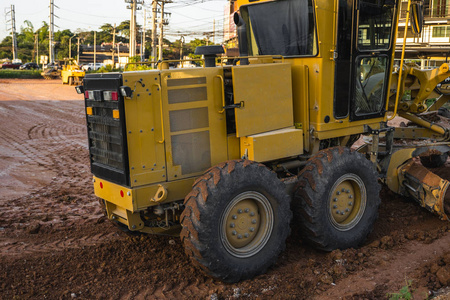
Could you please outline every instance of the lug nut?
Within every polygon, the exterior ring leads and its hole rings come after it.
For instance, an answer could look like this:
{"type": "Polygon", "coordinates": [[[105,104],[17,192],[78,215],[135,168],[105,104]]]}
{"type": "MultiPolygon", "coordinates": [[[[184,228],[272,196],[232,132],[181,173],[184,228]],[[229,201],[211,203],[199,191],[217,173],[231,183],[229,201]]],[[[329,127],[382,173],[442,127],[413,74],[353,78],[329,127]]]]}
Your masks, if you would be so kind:
{"type": "Polygon", "coordinates": [[[238,239],[242,239],[242,235],[240,233],[237,237],[238,239]]]}
{"type": "Polygon", "coordinates": [[[343,210],[341,213],[341,215],[344,215],[345,214],[343,210]]]}
{"type": "Polygon", "coordinates": [[[339,195],[342,193],[339,191],[338,190],[336,194],[339,195]]]}
{"type": "Polygon", "coordinates": [[[242,209],[238,209],[238,213],[241,214],[243,212],[242,209]]]}
{"type": "Polygon", "coordinates": [[[350,190],[348,188],[346,192],[349,193],[350,193],[350,190]]]}
{"type": "Polygon", "coordinates": [[[337,209],[336,214],[340,214],[340,211],[338,210],[337,209]]]}
{"type": "Polygon", "coordinates": [[[256,224],[257,222],[256,218],[255,220],[254,218],[252,221],[252,224],[256,224]]]}
{"type": "Polygon", "coordinates": [[[248,238],[249,237],[249,233],[245,233],[244,236],[246,238],[248,238]]]}
{"type": "Polygon", "coordinates": [[[333,201],[336,202],[339,200],[336,198],[334,198],[333,201]]]}
{"type": "Polygon", "coordinates": [[[351,202],[349,202],[348,205],[351,206],[354,204],[351,202]]]}
{"type": "Polygon", "coordinates": [[[254,232],[255,229],[252,227],[249,228],[250,232],[254,232]]]}
{"type": "Polygon", "coordinates": [[[256,213],[252,212],[251,211],[250,216],[254,216],[255,214],[256,213]]]}
{"type": "Polygon", "coordinates": [[[249,212],[249,208],[245,208],[244,212],[248,213],[249,212]]]}
{"type": "Polygon", "coordinates": [[[336,209],[337,207],[337,205],[333,205],[333,208],[336,209]]]}
{"type": "Polygon", "coordinates": [[[237,219],[237,217],[238,216],[234,215],[233,214],[232,219],[236,220],[234,219],[237,219]]]}
{"type": "Polygon", "coordinates": [[[340,191],[345,192],[346,191],[345,188],[341,188],[343,189],[340,191]]]}
{"type": "Polygon", "coordinates": [[[232,235],[236,235],[237,233],[234,229],[232,232],[232,235]]]}
{"type": "Polygon", "coordinates": [[[349,199],[352,199],[353,197],[353,195],[349,195],[349,199]]]}
{"type": "Polygon", "coordinates": [[[344,210],[347,212],[349,212],[349,209],[347,208],[344,210]]]}
{"type": "Polygon", "coordinates": [[[235,228],[235,224],[234,223],[230,223],[230,227],[233,228],[235,228]]]}

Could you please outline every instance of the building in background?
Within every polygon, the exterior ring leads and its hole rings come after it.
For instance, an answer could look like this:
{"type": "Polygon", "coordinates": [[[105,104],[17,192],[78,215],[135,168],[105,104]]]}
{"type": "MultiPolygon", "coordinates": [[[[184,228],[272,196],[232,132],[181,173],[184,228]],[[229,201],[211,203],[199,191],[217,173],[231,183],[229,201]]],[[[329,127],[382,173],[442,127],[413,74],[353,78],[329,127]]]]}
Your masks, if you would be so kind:
{"type": "MultiPolygon", "coordinates": [[[[407,33],[405,57],[411,59],[420,59],[422,67],[430,67],[437,66],[447,61],[450,56],[450,0],[424,0],[424,26],[421,36],[414,35],[409,29],[407,33]]],[[[400,59],[400,53],[403,42],[407,6],[408,0],[402,0],[402,11],[400,16],[397,40],[397,55],[400,59]]]]}

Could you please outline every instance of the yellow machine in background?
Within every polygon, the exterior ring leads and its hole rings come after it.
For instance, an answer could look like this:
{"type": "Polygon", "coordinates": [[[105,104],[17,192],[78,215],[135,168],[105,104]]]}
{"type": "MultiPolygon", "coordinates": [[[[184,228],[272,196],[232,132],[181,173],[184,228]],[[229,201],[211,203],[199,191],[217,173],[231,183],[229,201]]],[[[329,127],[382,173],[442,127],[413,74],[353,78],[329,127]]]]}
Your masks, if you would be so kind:
{"type": "Polygon", "coordinates": [[[65,84],[73,85],[77,85],[81,84],[83,79],[85,75],[85,71],[80,68],[75,60],[71,59],[66,59],[62,68],[61,73],[62,83],[65,84]]]}
{"type": "MultiPolygon", "coordinates": [[[[436,85],[450,75],[446,64],[436,70],[426,71],[401,63],[398,73],[393,73],[394,56],[400,0],[285,0],[280,1],[238,1],[239,11],[234,17],[238,32],[240,57],[229,64],[216,64],[216,54],[224,53],[221,46],[199,47],[195,53],[204,55],[204,68],[166,69],[162,63],[159,70],[116,73],[88,74],[77,90],[85,96],[90,155],[95,193],[104,203],[108,218],[129,231],[159,234],[180,234],[187,255],[209,275],[228,282],[243,280],[265,272],[283,250],[291,225],[300,226],[305,240],[319,249],[328,251],[358,246],[364,242],[376,219],[380,203],[378,178],[395,192],[412,197],[447,221],[450,210],[445,198],[449,184],[411,159],[428,153],[436,164],[443,164],[450,149],[448,129],[430,122],[419,113],[437,109],[447,101],[447,95],[440,95],[436,85]],[[419,126],[393,128],[386,122],[398,113],[419,126]],[[362,147],[351,147],[363,135],[366,142],[362,147]],[[410,91],[410,98],[403,98],[403,91],[410,91]],[[407,139],[411,143],[398,143],[397,139],[407,139]]],[[[414,28],[420,32],[420,3],[407,5],[412,12],[414,28]]]]}

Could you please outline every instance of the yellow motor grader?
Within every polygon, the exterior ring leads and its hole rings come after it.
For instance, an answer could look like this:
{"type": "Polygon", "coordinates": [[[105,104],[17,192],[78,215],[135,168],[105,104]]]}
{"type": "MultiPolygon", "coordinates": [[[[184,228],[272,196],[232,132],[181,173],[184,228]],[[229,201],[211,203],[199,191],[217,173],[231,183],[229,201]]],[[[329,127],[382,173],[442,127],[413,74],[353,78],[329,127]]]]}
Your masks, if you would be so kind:
{"type": "Polygon", "coordinates": [[[64,62],[61,72],[62,83],[64,84],[73,85],[77,85],[81,84],[83,79],[85,75],[85,71],[81,69],[82,68],[78,65],[76,60],[72,59],[65,59],[64,62]]]}
{"type": "MultiPolygon", "coordinates": [[[[447,63],[434,70],[422,70],[412,65],[404,65],[402,58],[397,72],[393,71],[400,0],[255,0],[238,0],[239,11],[234,15],[238,35],[240,56],[225,63],[215,57],[224,50],[217,46],[197,48],[197,54],[204,54],[204,68],[168,69],[163,62],[157,70],[116,73],[88,74],[77,91],[85,94],[90,156],[95,192],[106,209],[108,219],[132,232],[180,235],[187,255],[209,275],[227,282],[243,280],[265,272],[283,251],[291,226],[300,226],[304,239],[319,249],[327,251],[360,246],[371,231],[378,214],[380,180],[395,192],[414,199],[446,221],[449,214],[448,181],[430,172],[425,166],[443,165],[449,150],[449,129],[429,121],[425,115],[440,108],[449,98],[435,87],[450,75],[447,63]],[[388,121],[397,115],[410,120],[413,127],[390,127],[388,121]],[[354,146],[361,136],[365,142],[361,147],[354,146]],[[399,138],[408,143],[398,143],[399,138]]],[[[414,32],[421,31],[421,4],[409,2],[406,25],[410,14],[414,32]]]]}

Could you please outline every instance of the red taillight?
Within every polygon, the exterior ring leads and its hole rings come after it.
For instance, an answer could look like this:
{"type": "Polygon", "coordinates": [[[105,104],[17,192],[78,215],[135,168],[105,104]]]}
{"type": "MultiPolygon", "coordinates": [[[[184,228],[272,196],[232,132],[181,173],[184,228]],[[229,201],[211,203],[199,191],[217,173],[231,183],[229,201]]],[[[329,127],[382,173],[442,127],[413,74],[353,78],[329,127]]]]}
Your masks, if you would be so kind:
{"type": "Polygon", "coordinates": [[[100,188],[103,189],[103,184],[104,183],[100,182],[100,188]]]}
{"type": "Polygon", "coordinates": [[[119,196],[124,197],[124,193],[121,189],[120,194],[121,195],[119,196]]]}
{"type": "MultiPolygon", "coordinates": [[[[97,100],[95,99],[95,92],[93,91],[85,91],[85,98],[88,100],[97,100]]],[[[96,99],[98,100],[102,100],[100,99],[96,99]]]]}
{"type": "Polygon", "coordinates": [[[103,94],[103,99],[109,101],[117,101],[118,99],[118,92],[114,91],[104,91],[103,94]]]}

